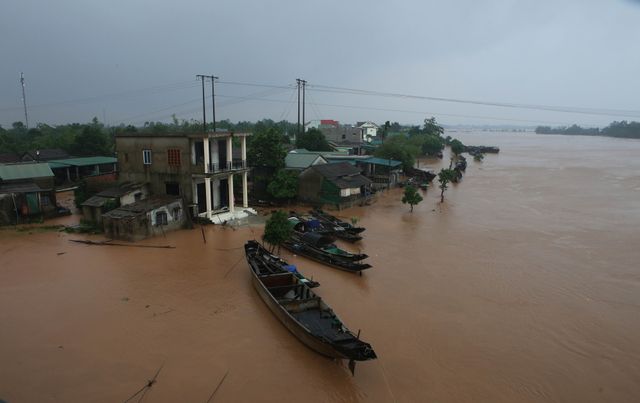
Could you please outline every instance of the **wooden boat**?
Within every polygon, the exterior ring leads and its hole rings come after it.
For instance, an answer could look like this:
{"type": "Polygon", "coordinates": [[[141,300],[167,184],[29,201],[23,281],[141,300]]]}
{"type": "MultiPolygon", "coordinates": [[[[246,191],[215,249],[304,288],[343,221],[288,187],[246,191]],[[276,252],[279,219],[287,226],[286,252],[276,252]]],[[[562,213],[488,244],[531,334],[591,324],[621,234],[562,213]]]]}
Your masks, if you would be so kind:
{"type": "Polygon", "coordinates": [[[361,271],[372,267],[366,263],[361,263],[358,261],[364,259],[368,255],[360,254],[355,255],[350,259],[346,258],[338,254],[323,249],[323,245],[325,245],[332,240],[317,233],[310,232],[306,233],[295,232],[282,246],[292,252],[306,257],[332,267],[351,272],[357,272],[361,274],[361,271]]]}
{"type": "Polygon", "coordinates": [[[252,283],[262,299],[279,320],[301,341],[310,348],[323,355],[332,358],[348,359],[352,373],[356,361],[363,361],[377,358],[371,345],[361,340],[348,329],[325,302],[310,289],[307,284],[291,273],[284,273],[266,274],[261,271],[259,259],[256,259],[256,253],[255,244],[248,242],[245,246],[246,256],[252,276],[252,283]]]}
{"type": "Polygon", "coordinates": [[[297,270],[296,266],[290,264],[281,258],[272,254],[258,242],[254,240],[250,240],[245,245],[245,254],[249,257],[250,255],[254,262],[255,269],[262,275],[289,273],[293,274],[301,282],[312,288],[319,286],[320,284],[312,279],[308,279],[297,270]]]}
{"type": "Polygon", "coordinates": [[[291,213],[289,218],[294,225],[294,229],[300,232],[313,232],[342,239],[351,242],[357,242],[363,238],[356,233],[350,232],[339,226],[312,216],[302,216],[292,213],[291,213]]]}
{"type": "Polygon", "coordinates": [[[345,231],[355,234],[365,231],[365,227],[357,227],[334,216],[327,213],[320,209],[315,209],[310,211],[310,214],[324,222],[331,223],[332,225],[341,227],[345,229],[345,231]]]}

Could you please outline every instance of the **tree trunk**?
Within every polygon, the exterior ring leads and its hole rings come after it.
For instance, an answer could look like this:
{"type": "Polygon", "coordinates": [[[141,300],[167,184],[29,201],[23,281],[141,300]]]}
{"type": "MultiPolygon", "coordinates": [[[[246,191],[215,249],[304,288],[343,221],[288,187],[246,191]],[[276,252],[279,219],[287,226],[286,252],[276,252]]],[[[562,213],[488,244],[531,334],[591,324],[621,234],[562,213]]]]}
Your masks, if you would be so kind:
{"type": "Polygon", "coordinates": [[[444,189],[442,189],[441,194],[441,203],[445,202],[444,201],[444,189]]]}
{"type": "Polygon", "coordinates": [[[413,204],[410,204],[410,211],[412,214],[413,210],[413,206],[414,208],[413,204]]]}

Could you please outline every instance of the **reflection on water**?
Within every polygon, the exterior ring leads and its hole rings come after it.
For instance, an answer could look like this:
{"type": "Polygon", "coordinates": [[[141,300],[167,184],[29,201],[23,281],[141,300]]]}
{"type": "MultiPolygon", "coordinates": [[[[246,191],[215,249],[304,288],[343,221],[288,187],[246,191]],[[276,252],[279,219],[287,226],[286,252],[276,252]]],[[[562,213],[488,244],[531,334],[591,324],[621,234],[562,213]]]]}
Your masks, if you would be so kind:
{"type": "MultiPolygon", "coordinates": [[[[206,228],[207,245],[198,231],[183,231],[144,241],[148,244],[171,244],[177,249],[154,249],[87,246],[68,242],[76,234],[0,231],[0,398],[10,401],[124,401],[165,365],[146,400],[155,402],[206,401],[227,370],[229,374],[216,394],[216,401],[341,401],[635,402],[640,394],[640,277],[638,242],[640,238],[640,141],[587,137],[537,136],[532,134],[451,133],[468,144],[501,146],[500,155],[487,154],[482,164],[471,160],[463,181],[447,190],[445,205],[439,205],[437,188],[430,189],[412,214],[401,202],[401,190],[386,191],[373,206],[336,213],[346,218],[357,216],[367,229],[360,245],[374,267],[359,277],[286,254],[286,258],[322,284],[318,291],[346,324],[374,346],[380,360],[359,364],[352,378],[344,363],[328,360],[307,349],[277,321],[253,290],[241,247],[247,238],[259,238],[261,228],[206,228]]],[[[447,161],[424,160],[420,164],[436,168],[447,161]]]]}

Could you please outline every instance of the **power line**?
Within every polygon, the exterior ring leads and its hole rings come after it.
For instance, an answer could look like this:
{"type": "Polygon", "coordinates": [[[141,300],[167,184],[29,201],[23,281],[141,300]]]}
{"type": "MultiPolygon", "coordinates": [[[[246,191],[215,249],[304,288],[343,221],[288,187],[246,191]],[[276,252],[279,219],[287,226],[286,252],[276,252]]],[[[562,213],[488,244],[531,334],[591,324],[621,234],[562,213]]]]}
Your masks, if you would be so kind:
{"type": "Polygon", "coordinates": [[[581,107],[556,106],[514,103],[495,102],[437,97],[397,93],[391,93],[367,90],[321,85],[310,85],[315,91],[333,93],[370,96],[390,97],[395,98],[424,100],[455,103],[511,108],[550,111],[556,112],[611,116],[632,117],[640,117],[640,111],[609,109],[586,108],[581,107]]]}
{"type": "MultiPolygon", "coordinates": [[[[111,99],[136,97],[146,95],[154,95],[158,93],[169,92],[193,88],[198,85],[190,81],[186,82],[182,82],[160,85],[159,85],[120,92],[101,95],[46,103],[30,105],[30,109],[39,108],[45,108],[54,106],[101,101],[107,99],[111,99]]],[[[0,112],[21,109],[21,107],[5,107],[0,108],[0,112]]]]}
{"type": "MultiPolygon", "coordinates": [[[[435,112],[400,109],[369,107],[341,104],[319,103],[314,103],[315,105],[320,106],[340,108],[345,108],[361,110],[367,110],[387,112],[394,112],[421,115],[442,116],[494,120],[534,124],[542,124],[565,125],[568,122],[555,122],[540,120],[534,120],[507,118],[475,115],[455,114],[435,112]]],[[[239,100],[238,102],[219,106],[224,107],[240,102],[251,101],[256,101],[278,103],[283,103],[293,105],[297,101],[289,100],[283,100],[246,96],[237,96],[218,94],[217,97],[239,100]]],[[[193,108],[180,113],[190,113],[198,110],[193,108]]],[[[165,115],[158,118],[168,117],[172,115],[165,115]]]]}

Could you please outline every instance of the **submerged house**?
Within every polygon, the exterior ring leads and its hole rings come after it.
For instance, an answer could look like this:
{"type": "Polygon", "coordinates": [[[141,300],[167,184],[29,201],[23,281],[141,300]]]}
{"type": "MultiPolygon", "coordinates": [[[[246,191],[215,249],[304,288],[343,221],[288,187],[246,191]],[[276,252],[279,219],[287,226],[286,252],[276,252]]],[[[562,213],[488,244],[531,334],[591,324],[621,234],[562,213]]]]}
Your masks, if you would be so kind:
{"type": "Polygon", "coordinates": [[[246,162],[246,138],[251,134],[245,133],[217,132],[213,133],[154,133],[124,132],[115,135],[120,180],[134,182],[148,182],[151,194],[158,195],[177,196],[184,200],[184,206],[196,217],[206,218],[216,223],[245,216],[248,208],[248,175],[249,169],[246,162]],[[236,192],[241,195],[241,208],[236,207],[236,192]],[[240,146],[239,158],[234,158],[234,147],[240,146]],[[236,190],[236,183],[241,184],[240,189],[236,190]],[[219,215],[216,220],[212,219],[214,215],[219,215]]]}
{"type": "Polygon", "coordinates": [[[0,222],[5,224],[16,223],[27,217],[34,216],[52,216],[57,214],[56,195],[54,187],[54,175],[47,163],[17,163],[15,164],[0,164],[0,198],[2,198],[2,211],[0,211],[0,222]]]}
{"type": "Polygon", "coordinates": [[[181,197],[172,196],[155,196],[114,209],[102,215],[104,230],[106,236],[112,239],[131,241],[137,241],[151,236],[163,234],[169,231],[183,228],[187,222],[187,218],[181,197]]]}
{"type": "Polygon", "coordinates": [[[81,205],[84,220],[98,225],[102,225],[102,215],[107,212],[115,208],[131,204],[146,199],[149,195],[148,185],[141,183],[134,183],[126,182],[117,186],[101,191],[83,202],[81,205]]]}
{"type": "Polygon", "coordinates": [[[333,163],[314,165],[306,169],[300,174],[299,187],[298,193],[300,200],[312,203],[318,205],[329,205],[339,209],[352,206],[370,197],[372,181],[361,174],[361,170],[348,162],[333,163]]]}

